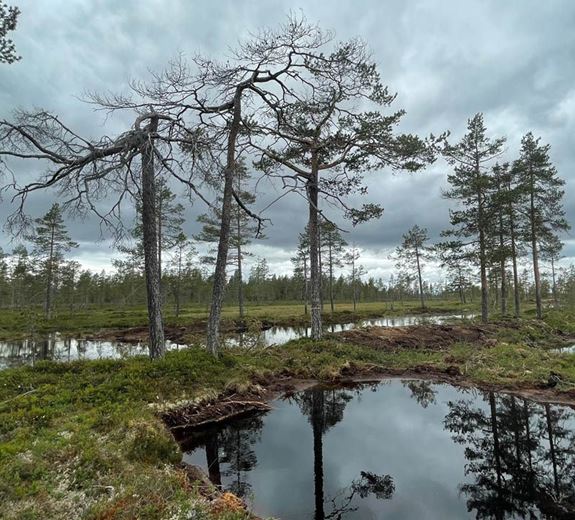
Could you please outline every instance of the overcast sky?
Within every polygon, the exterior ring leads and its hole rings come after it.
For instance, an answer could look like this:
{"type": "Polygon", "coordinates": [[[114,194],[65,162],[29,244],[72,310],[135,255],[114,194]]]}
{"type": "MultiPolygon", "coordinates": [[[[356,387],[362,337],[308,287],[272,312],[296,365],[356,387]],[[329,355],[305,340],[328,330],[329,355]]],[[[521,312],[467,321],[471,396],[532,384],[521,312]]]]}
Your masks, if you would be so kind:
{"type": "MultiPolygon", "coordinates": [[[[85,91],[126,91],[129,79],[147,79],[149,69],[158,70],[179,53],[191,55],[197,52],[222,58],[230,46],[263,26],[273,26],[283,21],[290,9],[335,32],[338,39],[361,37],[370,47],[385,84],[398,95],[394,107],[407,110],[401,129],[423,135],[450,130],[455,141],[464,133],[467,119],[481,110],[491,136],[508,136],[506,159],[514,159],[522,135],[530,131],[552,145],[551,156],[561,176],[567,180],[565,204],[569,220],[575,223],[575,29],[575,1],[560,1],[380,0],[366,1],[222,1],[206,2],[177,0],[9,0],[23,11],[13,38],[23,59],[14,65],[0,65],[0,117],[9,117],[13,108],[43,107],[60,115],[76,132],[86,135],[125,130],[122,120],[107,121],[79,99],[85,91]]],[[[364,250],[362,262],[373,276],[388,276],[392,263],[386,258],[404,232],[414,224],[427,227],[433,240],[448,226],[448,204],[440,197],[450,168],[441,160],[422,173],[393,175],[387,171],[372,172],[366,178],[370,189],[364,200],[381,203],[386,210],[382,219],[351,229],[345,238],[364,250]]],[[[266,256],[273,272],[290,272],[290,258],[305,221],[305,208],[299,197],[287,197],[265,214],[274,222],[267,232],[268,239],[252,248],[256,256],[266,256]]],[[[82,245],[75,253],[84,265],[97,270],[108,266],[113,251],[106,242],[99,242],[97,221],[69,222],[70,235],[82,245]]],[[[27,209],[36,217],[44,213],[55,199],[49,192],[27,209]]],[[[198,201],[188,211],[185,229],[190,235],[197,231],[195,215],[206,210],[198,201]]],[[[565,235],[567,263],[575,257],[575,242],[565,235]]],[[[2,220],[11,210],[5,195],[0,210],[2,220]]],[[[10,251],[9,236],[0,235],[0,246],[10,251]]],[[[26,166],[28,175],[41,164],[26,166]]],[[[267,196],[274,187],[262,186],[267,196]]]]}

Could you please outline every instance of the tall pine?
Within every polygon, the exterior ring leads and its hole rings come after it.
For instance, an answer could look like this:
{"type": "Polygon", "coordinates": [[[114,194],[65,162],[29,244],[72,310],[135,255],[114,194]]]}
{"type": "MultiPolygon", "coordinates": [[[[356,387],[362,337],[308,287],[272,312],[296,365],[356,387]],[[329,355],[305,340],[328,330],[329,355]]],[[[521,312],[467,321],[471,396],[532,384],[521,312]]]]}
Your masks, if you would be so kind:
{"type": "Polygon", "coordinates": [[[490,175],[489,164],[502,153],[505,138],[492,139],[488,137],[482,114],[478,113],[468,121],[467,132],[460,142],[454,145],[447,144],[444,151],[447,161],[454,166],[453,172],[447,176],[451,188],[444,193],[444,197],[458,202],[458,208],[450,211],[450,221],[453,227],[444,234],[461,238],[467,241],[467,245],[474,245],[475,256],[479,264],[481,289],[481,322],[488,322],[489,305],[487,271],[489,259],[488,252],[490,217],[488,201],[491,180],[490,175]]]}

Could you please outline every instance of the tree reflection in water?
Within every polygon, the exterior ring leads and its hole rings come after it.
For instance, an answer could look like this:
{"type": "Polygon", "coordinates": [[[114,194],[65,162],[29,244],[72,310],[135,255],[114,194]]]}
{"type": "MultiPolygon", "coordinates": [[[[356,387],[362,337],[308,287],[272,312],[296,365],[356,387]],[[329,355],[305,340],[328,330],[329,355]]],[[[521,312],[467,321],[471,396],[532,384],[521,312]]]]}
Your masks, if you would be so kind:
{"type": "MultiPolygon", "coordinates": [[[[447,487],[457,488],[470,516],[474,518],[502,520],[513,518],[529,519],[548,518],[562,520],[575,518],[575,415],[570,409],[534,403],[515,396],[473,391],[451,390],[448,399],[438,399],[442,386],[430,381],[400,381],[411,398],[435,420],[444,436],[462,447],[458,467],[464,463],[465,481],[445,481],[447,487]]],[[[301,421],[293,431],[296,452],[292,452],[290,461],[283,460],[282,470],[306,473],[306,468],[313,468],[314,520],[343,519],[369,511],[375,512],[373,499],[406,501],[405,496],[395,493],[395,481],[400,482],[402,491],[410,487],[405,473],[397,464],[402,452],[411,448],[397,439],[400,454],[393,458],[395,479],[390,475],[362,471],[346,485],[335,492],[331,475],[324,466],[324,435],[343,421],[346,408],[352,401],[359,405],[366,390],[385,392],[380,382],[342,389],[317,387],[290,397],[286,400],[307,418],[313,436],[313,450],[296,445],[308,427],[301,421]],[[369,496],[371,501],[363,503],[369,496]]],[[[264,421],[262,416],[239,420],[204,436],[200,442],[205,448],[209,476],[213,482],[242,497],[252,495],[250,472],[257,472],[257,447],[262,441],[261,437],[264,421]]],[[[333,462],[343,465],[356,450],[375,449],[373,444],[363,446],[351,443],[345,445],[349,453],[330,453],[333,462]]],[[[404,413],[399,420],[407,420],[415,411],[407,406],[403,396],[404,413]]],[[[310,488],[311,481],[293,476],[294,480],[310,488]]],[[[302,517],[302,504],[294,504],[294,510],[302,517]]],[[[338,447],[347,435],[342,428],[338,443],[338,447]]],[[[273,457],[273,453],[268,451],[266,457],[273,457]]],[[[400,399],[392,391],[393,399],[400,399]]],[[[274,466],[267,463],[267,471],[274,466]]]]}
{"type": "Polygon", "coordinates": [[[472,400],[460,400],[448,403],[449,411],[444,422],[446,429],[452,433],[454,441],[464,446],[466,462],[465,473],[473,480],[460,486],[461,493],[466,496],[468,512],[475,511],[477,519],[539,518],[541,513],[547,517],[564,519],[575,518],[575,433],[563,426],[571,412],[548,405],[537,405],[513,396],[488,393],[481,394],[488,407],[482,407],[472,400]]]}
{"type": "MultiPolygon", "coordinates": [[[[346,406],[354,397],[352,391],[335,389],[324,389],[317,387],[292,397],[311,424],[313,432],[314,478],[315,513],[314,520],[342,519],[346,513],[357,510],[355,503],[356,497],[365,498],[371,494],[380,499],[390,499],[395,489],[392,477],[388,475],[379,475],[369,472],[362,471],[359,478],[351,482],[349,486],[339,491],[334,497],[330,498],[330,510],[326,513],[325,508],[323,458],[323,435],[331,428],[342,420],[346,406]]],[[[370,384],[354,385],[354,392],[359,395],[365,388],[369,387],[375,390],[378,385],[370,384]]]]}

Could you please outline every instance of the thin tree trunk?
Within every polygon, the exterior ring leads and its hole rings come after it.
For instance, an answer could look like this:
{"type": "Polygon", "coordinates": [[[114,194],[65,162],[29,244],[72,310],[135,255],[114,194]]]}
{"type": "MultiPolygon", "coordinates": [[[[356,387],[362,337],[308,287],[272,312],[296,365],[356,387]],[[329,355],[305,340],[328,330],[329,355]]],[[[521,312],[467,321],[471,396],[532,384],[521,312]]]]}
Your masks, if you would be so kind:
{"type": "Polygon", "coordinates": [[[499,228],[500,256],[501,254],[500,263],[501,289],[501,313],[504,317],[507,313],[507,286],[506,265],[506,261],[504,253],[504,247],[503,222],[503,218],[501,212],[499,214],[499,228]]]}
{"type": "Polygon", "coordinates": [[[144,146],[142,152],[142,220],[145,270],[149,327],[149,354],[152,359],[162,357],[165,353],[165,344],[161,303],[161,295],[159,275],[158,239],[157,235],[156,190],[154,166],[154,148],[152,135],[157,131],[158,119],[153,116],[148,127],[149,135],[148,141],[144,146]]]}
{"type": "Polygon", "coordinates": [[[319,220],[318,222],[318,265],[320,285],[320,302],[321,310],[323,313],[324,307],[323,284],[323,276],[322,245],[321,226],[319,220]]]}
{"type": "Polygon", "coordinates": [[[333,317],[335,308],[334,304],[333,287],[333,249],[331,241],[329,244],[329,291],[330,303],[331,313],[333,317]]]}
{"type": "Polygon", "coordinates": [[[481,320],[484,324],[488,322],[489,312],[489,304],[488,287],[486,263],[485,244],[484,232],[480,230],[480,268],[481,290],[481,320]]]}
{"type": "Polygon", "coordinates": [[[418,275],[419,289],[420,301],[422,310],[423,309],[425,309],[425,304],[423,290],[423,286],[421,270],[420,261],[420,255],[419,250],[416,246],[415,251],[416,260],[418,275]]]}
{"type": "Polygon", "coordinates": [[[517,319],[521,314],[520,301],[519,278],[517,263],[517,250],[516,246],[515,223],[513,208],[510,203],[509,207],[510,227],[511,251],[514,285],[514,315],[517,319]]]}
{"type": "Polygon", "coordinates": [[[183,252],[180,246],[178,257],[178,266],[176,283],[175,294],[174,293],[175,301],[175,317],[178,318],[180,313],[180,308],[181,286],[181,282],[182,260],[182,256],[183,252]]]}
{"type": "MultiPolygon", "coordinates": [[[[489,312],[489,296],[488,291],[486,247],[485,229],[486,225],[484,213],[483,200],[483,195],[480,190],[477,194],[478,210],[479,246],[480,273],[481,287],[481,320],[484,324],[488,322],[489,312]]],[[[479,178],[481,173],[477,149],[476,152],[476,160],[475,169],[477,177],[479,178]]]]}
{"type": "Polygon", "coordinates": [[[551,257],[552,282],[552,292],[553,296],[554,308],[558,308],[558,297],[557,292],[556,277],[555,266],[555,262],[553,257],[551,257]]]}
{"type": "Polygon", "coordinates": [[[531,239],[532,256],[535,287],[536,311],[536,317],[541,320],[542,317],[541,286],[539,264],[539,260],[536,225],[535,204],[535,190],[533,169],[531,165],[529,166],[530,190],[530,208],[529,212],[531,239]]]}
{"type": "MultiPolygon", "coordinates": [[[[243,283],[242,270],[242,253],[241,242],[242,238],[241,227],[241,218],[240,209],[238,206],[236,220],[237,228],[236,232],[237,234],[236,238],[237,242],[237,255],[238,277],[238,298],[239,314],[240,320],[243,320],[245,315],[244,308],[243,283]]],[[[241,188],[239,175],[238,177],[238,197],[241,188]]]]}
{"type": "Polygon", "coordinates": [[[51,231],[50,246],[47,268],[46,277],[46,284],[45,307],[45,315],[47,319],[51,319],[52,303],[52,293],[53,273],[54,251],[54,241],[55,225],[52,225],[51,231]]]}
{"type": "Polygon", "coordinates": [[[308,276],[307,262],[307,259],[304,255],[303,261],[304,267],[304,312],[306,316],[308,313],[309,289],[308,276]]]}
{"type": "Polygon", "coordinates": [[[242,91],[239,87],[235,92],[233,107],[233,117],[228,138],[226,165],[224,172],[224,189],[222,201],[221,223],[217,257],[212,291],[212,295],[207,332],[207,349],[216,358],[218,354],[221,313],[226,281],[226,270],[230,236],[233,187],[233,180],[236,167],[236,143],[241,121],[241,99],[242,91]]]}
{"type": "Polygon", "coordinates": [[[307,190],[309,213],[308,231],[309,235],[310,275],[310,279],[311,329],[311,338],[315,340],[321,339],[322,333],[321,298],[321,282],[319,268],[319,231],[318,204],[319,200],[318,191],[318,184],[319,176],[317,152],[315,150],[312,155],[311,177],[307,183],[307,190]]]}
{"type": "Polygon", "coordinates": [[[535,285],[536,312],[536,316],[539,320],[542,318],[541,284],[540,278],[539,261],[536,227],[535,222],[534,194],[532,190],[531,195],[531,200],[530,204],[531,208],[531,243],[532,251],[533,269],[535,285]]]}

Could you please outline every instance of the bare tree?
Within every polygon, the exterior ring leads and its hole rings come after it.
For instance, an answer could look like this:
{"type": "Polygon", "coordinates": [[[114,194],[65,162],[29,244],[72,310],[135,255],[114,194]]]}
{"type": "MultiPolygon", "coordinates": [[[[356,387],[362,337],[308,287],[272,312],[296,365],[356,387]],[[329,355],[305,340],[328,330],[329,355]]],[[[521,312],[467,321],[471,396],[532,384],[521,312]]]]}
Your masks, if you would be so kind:
{"type": "MultiPolygon", "coordinates": [[[[15,190],[13,198],[17,208],[10,218],[9,225],[15,231],[24,229],[28,223],[25,211],[26,202],[33,193],[52,188],[63,198],[62,208],[76,215],[84,215],[89,212],[95,213],[101,220],[102,225],[111,230],[117,239],[124,231],[122,211],[128,201],[140,200],[142,207],[144,254],[150,336],[149,351],[152,358],[161,357],[165,351],[160,292],[156,200],[156,172],[160,171],[186,182],[187,186],[196,191],[190,179],[190,165],[176,155],[173,144],[193,141],[194,137],[177,118],[165,113],[142,109],[136,115],[132,129],[116,137],[103,137],[91,140],[76,133],[53,115],[45,111],[16,113],[13,121],[0,121],[0,160],[28,159],[41,160],[45,165],[44,173],[31,182],[22,183],[13,178],[6,187],[15,190]]],[[[105,108],[116,110],[128,108],[121,104],[104,103],[105,108]]],[[[10,171],[4,161],[5,170],[10,171]]]]}

